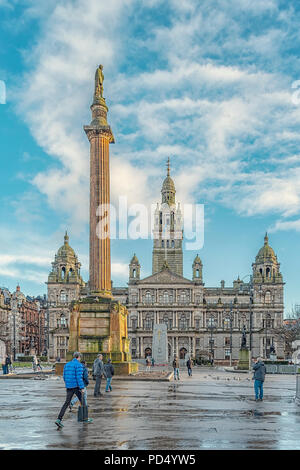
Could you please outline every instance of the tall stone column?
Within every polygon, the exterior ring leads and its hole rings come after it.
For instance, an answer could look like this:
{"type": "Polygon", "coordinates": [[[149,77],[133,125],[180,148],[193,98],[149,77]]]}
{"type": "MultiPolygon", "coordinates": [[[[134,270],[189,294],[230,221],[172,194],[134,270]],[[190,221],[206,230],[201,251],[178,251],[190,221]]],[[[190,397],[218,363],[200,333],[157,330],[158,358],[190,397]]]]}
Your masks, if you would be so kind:
{"type": "Polygon", "coordinates": [[[110,213],[109,209],[110,199],[109,147],[109,143],[114,143],[114,137],[110,127],[107,122],[107,116],[108,108],[103,97],[103,82],[104,78],[101,65],[96,71],[95,82],[95,88],[93,104],[91,106],[92,116],[92,120],[89,126],[83,126],[90,143],[90,251],[89,278],[91,295],[103,297],[111,297],[111,270],[110,247],[110,213]]]}

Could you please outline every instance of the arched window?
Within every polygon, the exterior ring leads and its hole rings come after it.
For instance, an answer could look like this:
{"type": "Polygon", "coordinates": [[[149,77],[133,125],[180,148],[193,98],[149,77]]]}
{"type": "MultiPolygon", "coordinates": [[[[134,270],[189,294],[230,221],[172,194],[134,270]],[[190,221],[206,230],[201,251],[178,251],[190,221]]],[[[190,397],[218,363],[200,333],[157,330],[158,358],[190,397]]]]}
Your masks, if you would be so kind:
{"type": "Polygon", "coordinates": [[[162,248],[164,248],[164,240],[162,240],[162,248]]]}
{"type": "Polygon", "coordinates": [[[169,240],[167,240],[167,248],[169,248],[169,240]]]}
{"type": "Polygon", "coordinates": [[[150,292],[148,290],[145,295],[145,302],[149,304],[152,303],[152,296],[150,292]]]}
{"type": "Polygon", "coordinates": [[[215,318],[211,316],[211,318],[210,316],[207,320],[207,327],[211,327],[209,328],[215,327],[215,318]]]}
{"type": "Polygon", "coordinates": [[[67,320],[64,314],[62,314],[57,320],[57,324],[58,328],[66,328],[67,326],[67,320]]]}
{"type": "Polygon", "coordinates": [[[265,294],[265,303],[271,303],[271,292],[269,291],[268,290],[265,294]]]}
{"type": "Polygon", "coordinates": [[[271,271],[269,267],[266,269],[266,276],[269,280],[271,277],[271,271]]]}
{"type": "Polygon", "coordinates": [[[65,279],[66,271],[64,266],[61,270],[61,276],[63,280],[65,279]]]}
{"type": "Polygon", "coordinates": [[[133,278],[137,277],[136,276],[136,269],[133,269],[132,274],[133,272],[133,278]]]}
{"type": "Polygon", "coordinates": [[[175,246],[175,242],[173,239],[171,243],[172,248],[176,247],[175,246]]]}
{"type": "Polygon", "coordinates": [[[196,269],[196,277],[199,278],[200,277],[200,273],[199,269],[196,269]]]}

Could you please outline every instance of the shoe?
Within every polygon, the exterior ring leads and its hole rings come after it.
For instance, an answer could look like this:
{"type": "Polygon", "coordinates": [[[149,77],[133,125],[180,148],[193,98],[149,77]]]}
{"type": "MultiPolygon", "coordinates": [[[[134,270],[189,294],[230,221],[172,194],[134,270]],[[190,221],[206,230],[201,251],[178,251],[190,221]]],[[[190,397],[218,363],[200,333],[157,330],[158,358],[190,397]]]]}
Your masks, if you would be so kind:
{"type": "Polygon", "coordinates": [[[260,399],[255,399],[255,402],[258,402],[259,400],[260,399]]]}
{"type": "Polygon", "coordinates": [[[59,427],[57,428],[62,428],[64,426],[61,421],[62,420],[58,419],[55,421],[55,424],[59,427]]]}
{"type": "Polygon", "coordinates": [[[260,397],[259,401],[263,401],[262,397],[261,399],[260,397]]]}
{"type": "Polygon", "coordinates": [[[85,420],[82,421],[85,423],[92,423],[93,421],[93,419],[89,418],[85,420]]]}
{"type": "Polygon", "coordinates": [[[69,412],[72,412],[72,407],[73,409],[72,405],[69,405],[69,412]]]}
{"type": "Polygon", "coordinates": [[[105,392],[109,392],[109,390],[105,390],[105,392]]]}

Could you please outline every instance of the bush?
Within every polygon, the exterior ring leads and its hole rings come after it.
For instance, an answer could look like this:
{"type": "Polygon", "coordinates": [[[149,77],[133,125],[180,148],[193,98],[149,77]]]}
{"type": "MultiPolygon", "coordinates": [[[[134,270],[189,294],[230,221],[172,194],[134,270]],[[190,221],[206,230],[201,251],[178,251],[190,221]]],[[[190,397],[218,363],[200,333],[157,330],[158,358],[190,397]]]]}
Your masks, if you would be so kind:
{"type": "MultiPolygon", "coordinates": [[[[32,362],[33,358],[33,356],[18,356],[16,359],[16,361],[21,362],[32,362]]],[[[47,362],[47,357],[45,356],[37,356],[40,360],[42,362],[47,362]]]]}

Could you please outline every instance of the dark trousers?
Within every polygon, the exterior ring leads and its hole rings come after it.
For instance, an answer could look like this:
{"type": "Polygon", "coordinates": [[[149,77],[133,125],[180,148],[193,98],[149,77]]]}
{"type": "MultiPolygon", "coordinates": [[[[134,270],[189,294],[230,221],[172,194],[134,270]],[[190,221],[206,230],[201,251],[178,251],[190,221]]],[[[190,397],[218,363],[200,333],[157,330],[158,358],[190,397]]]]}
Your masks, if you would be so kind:
{"type": "Polygon", "coordinates": [[[82,394],[79,388],[77,387],[75,388],[67,388],[66,390],[66,394],[67,392],[65,403],[64,403],[58,416],[58,419],[62,420],[66,410],[70,404],[73,396],[75,394],[78,398],[81,404],[82,404],[82,394]]]}
{"type": "Polygon", "coordinates": [[[192,369],[190,368],[188,368],[188,375],[191,376],[192,376],[192,369]]]}
{"type": "Polygon", "coordinates": [[[94,389],[94,396],[100,396],[101,379],[101,376],[96,376],[96,381],[94,389]]]}

